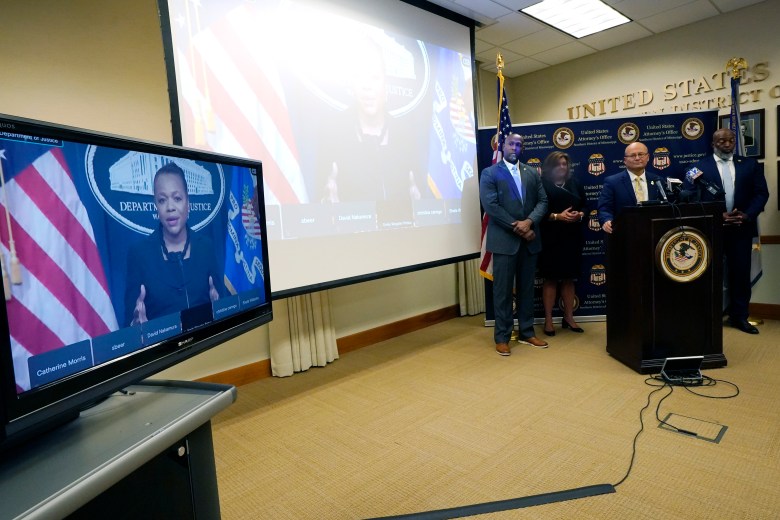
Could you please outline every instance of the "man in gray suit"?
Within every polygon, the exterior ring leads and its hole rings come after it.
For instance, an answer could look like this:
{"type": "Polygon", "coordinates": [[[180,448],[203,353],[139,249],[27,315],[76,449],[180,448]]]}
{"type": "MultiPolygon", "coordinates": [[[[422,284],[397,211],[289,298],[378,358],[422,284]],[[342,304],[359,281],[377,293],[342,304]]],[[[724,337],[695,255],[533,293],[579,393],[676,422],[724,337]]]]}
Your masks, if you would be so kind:
{"type": "Polygon", "coordinates": [[[484,211],[489,215],[485,248],[493,255],[493,293],[495,322],[494,335],[497,353],[503,356],[510,355],[509,341],[514,324],[512,298],[512,288],[516,285],[519,331],[518,341],[539,348],[546,348],[548,343],[537,338],[534,331],[533,299],[534,279],[537,258],[541,248],[539,225],[547,210],[547,197],[538,174],[534,169],[518,161],[523,145],[522,136],[511,132],[506,138],[502,147],[503,159],[482,171],[480,179],[480,198],[484,211]]]}

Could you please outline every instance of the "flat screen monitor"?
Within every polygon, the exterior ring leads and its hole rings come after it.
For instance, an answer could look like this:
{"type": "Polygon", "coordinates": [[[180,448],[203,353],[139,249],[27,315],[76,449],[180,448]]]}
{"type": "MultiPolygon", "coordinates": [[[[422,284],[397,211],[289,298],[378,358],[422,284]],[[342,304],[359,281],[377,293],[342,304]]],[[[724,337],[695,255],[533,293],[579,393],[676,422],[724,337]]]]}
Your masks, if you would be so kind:
{"type": "Polygon", "coordinates": [[[107,395],[272,319],[264,208],[262,166],[259,161],[170,146],[0,115],[0,259],[4,304],[0,304],[1,445],[8,446],[77,413],[79,409],[107,395]]]}

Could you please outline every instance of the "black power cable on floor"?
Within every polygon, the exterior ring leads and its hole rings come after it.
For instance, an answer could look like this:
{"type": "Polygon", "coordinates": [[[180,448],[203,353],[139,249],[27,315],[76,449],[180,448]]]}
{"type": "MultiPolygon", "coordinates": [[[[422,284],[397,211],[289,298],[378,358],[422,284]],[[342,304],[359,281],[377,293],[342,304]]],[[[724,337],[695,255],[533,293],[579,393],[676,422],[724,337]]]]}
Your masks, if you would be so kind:
{"type": "Polygon", "coordinates": [[[667,387],[671,390],[663,397],[659,401],[656,408],[656,418],[659,422],[671,428],[680,433],[697,437],[697,433],[679,428],[661,419],[659,415],[661,403],[673,393],[675,386],[681,386],[691,393],[697,396],[714,399],[726,399],[733,398],[739,395],[740,391],[739,387],[734,383],[724,380],[711,378],[702,374],[702,381],[691,383],[671,383],[665,380],[660,375],[654,375],[644,380],[646,385],[657,387],[648,394],[646,405],[639,411],[640,427],[633,440],[632,445],[632,453],[628,469],[625,476],[612,486],[616,487],[623,483],[631,473],[635,461],[637,440],[644,429],[643,413],[650,405],[652,395],[667,387]],[[701,387],[709,387],[716,386],[718,382],[725,383],[734,387],[735,391],[733,394],[722,396],[707,395],[691,390],[692,386],[701,387]],[[662,384],[653,383],[658,382],[662,384]]]}

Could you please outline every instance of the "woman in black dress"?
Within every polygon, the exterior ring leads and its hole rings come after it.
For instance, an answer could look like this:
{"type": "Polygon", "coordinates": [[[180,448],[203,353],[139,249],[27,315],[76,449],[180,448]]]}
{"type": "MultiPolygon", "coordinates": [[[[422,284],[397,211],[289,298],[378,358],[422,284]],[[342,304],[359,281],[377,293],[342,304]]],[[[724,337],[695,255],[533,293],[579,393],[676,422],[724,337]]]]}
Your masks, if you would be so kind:
{"type": "Polygon", "coordinates": [[[540,274],[544,279],[543,288],[543,302],[545,313],[544,333],[549,336],[555,335],[551,312],[559,289],[563,307],[562,327],[579,333],[584,332],[575,321],[573,314],[575,298],[574,280],[580,276],[583,244],[583,221],[586,196],[583,187],[571,176],[571,161],[567,153],[557,151],[549,154],[543,163],[542,180],[548,199],[548,214],[541,224],[542,249],[538,263],[540,274]]]}

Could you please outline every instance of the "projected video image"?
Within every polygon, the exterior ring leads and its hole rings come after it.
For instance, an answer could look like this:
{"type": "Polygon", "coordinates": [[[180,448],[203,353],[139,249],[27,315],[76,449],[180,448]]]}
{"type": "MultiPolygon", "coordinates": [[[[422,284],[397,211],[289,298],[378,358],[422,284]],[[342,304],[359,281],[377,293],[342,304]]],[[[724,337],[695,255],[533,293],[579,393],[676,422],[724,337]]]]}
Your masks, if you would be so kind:
{"type": "Polygon", "coordinates": [[[6,309],[13,352],[17,392],[23,392],[133,352],[266,302],[261,225],[262,209],[258,201],[256,173],[245,167],[85,144],[18,133],[0,132],[0,159],[4,175],[0,214],[4,219],[0,231],[6,309]]]}
{"type": "Polygon", "coordinates": [[[303,0],[207,1],[169,0],[169,6],[183,145],[263,160],[269,239],[288,239],[460,223],[464,183],[475,175],[476,146],[470,49],[448,47],[446,38],[428,37],[385,23],[381,29],[373,18],[367,21],[360,11],[368,8],[360,2],[312,2],[303,0]]]}

